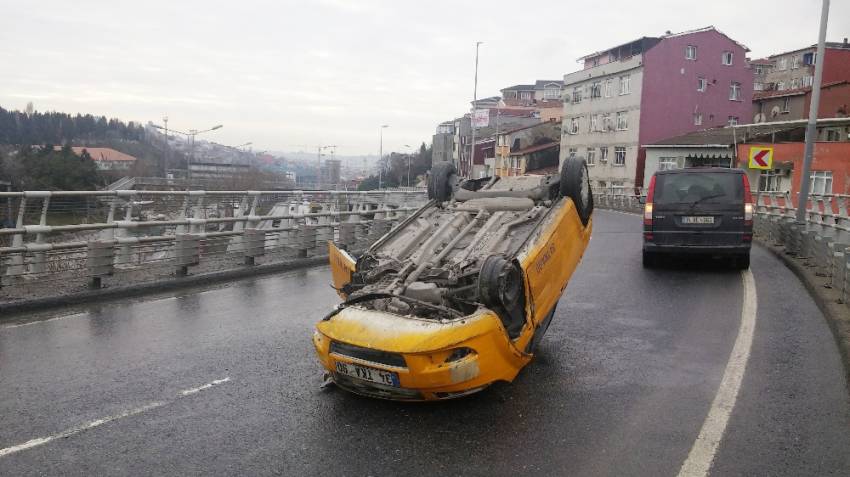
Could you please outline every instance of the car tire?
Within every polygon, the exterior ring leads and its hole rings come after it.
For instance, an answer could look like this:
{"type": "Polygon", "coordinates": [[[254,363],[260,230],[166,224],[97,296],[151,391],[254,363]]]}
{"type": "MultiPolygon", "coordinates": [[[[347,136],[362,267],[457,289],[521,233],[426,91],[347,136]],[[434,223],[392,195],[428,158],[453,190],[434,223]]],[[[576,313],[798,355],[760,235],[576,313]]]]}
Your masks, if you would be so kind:
{"type": "Polygon", "coordinates": [[[642,264],[644,268],[655,268],[658,263],[658,258],[656,254],[648,251],[642,251],[642,264]]]}
{"type": "Polygon", "coordinates": [[[478,283],[478,293],[479,299],[484,305],[493,310],[498,314],[509,337],[513,339],[518,336],[525,322],[524,310],[525,306],[525,300],[522,273],[518,265],[497,255],[492,255],[485,259],[479,272],[478,283]]]}
{"type": "Polygon", "coordinates": [[[572,199],[577,211],[583,225],[587,225],[592,214],[594,205],[588,170],[585,160],[581,157],[573,157],[565,160],[561,168],[560,181],[560,192],[562,196],[572,199]]]}
{"type": "Polygon", "coordinates": [[[434,200],[439,203],[451,200],[453,195],[454,187],[457,181],[457,172],[454,164],[447,162],[439,162],[432,167],[428,184],[428,198],[434,200]]]}
{"type": "Polygon", "coordinates": [[[750,255],[746,254],[735,258],[735,268],[741,270],[745,270],[750,268],[750,255]]]}

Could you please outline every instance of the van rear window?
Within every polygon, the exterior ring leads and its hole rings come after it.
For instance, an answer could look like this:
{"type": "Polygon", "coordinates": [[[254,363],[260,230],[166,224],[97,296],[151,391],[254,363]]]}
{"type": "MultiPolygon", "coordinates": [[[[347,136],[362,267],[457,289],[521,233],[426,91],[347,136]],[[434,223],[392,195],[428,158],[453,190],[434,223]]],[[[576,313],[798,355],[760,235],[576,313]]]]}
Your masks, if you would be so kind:
{"type": "Polygon", "coordinates": [[[701,203],[718,203],[741,202],[743,198],[743,181],[740,174],[726,173],[687,173],[661,174],[657,176],[653,202],[661,204],[693,203],[697,201],[701,203]]]}

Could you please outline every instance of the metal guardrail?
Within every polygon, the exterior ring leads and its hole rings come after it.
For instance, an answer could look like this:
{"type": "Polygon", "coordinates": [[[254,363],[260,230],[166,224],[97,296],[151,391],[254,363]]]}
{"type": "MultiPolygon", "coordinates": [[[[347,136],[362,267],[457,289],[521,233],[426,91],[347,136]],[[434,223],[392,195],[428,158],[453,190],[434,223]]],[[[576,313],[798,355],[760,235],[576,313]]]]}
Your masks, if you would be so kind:
{"type": "Polygon", "coordinates": [[[17,285],[61,283],[83,280],[98,288],[104,279],[121,274],[150,275],[153,268],[161,269],[159,274],[184,275],[196,266],[220,270],[227,267],[271,263],[324,254],[329,240],[349,249],[363,249],[384,234],[396,223],[426,202],[423,191],[154,191],[109,190],[105,191],[36,191],[0,193],[0,201],[11,199],[17,212],[14,226],[0,229],[0,291],[7,291],[17,285]]]}
{"type": "MultiPolygon", "coordinates": [[[[838,194],[811,194],[807,204],[805,224],[797,224],[796,211],[790,192],[754,192],[752,196],[754,207],[754,237],[762,242],[783,248],[786,253],[804,261],[805,265],[814,268],[816,274],[827,278],[827,286],[841,290],[842,302],[850,306],[850,212],[850,195],[838,194]]],[[[638,213],[643,210],[637,195],[612,195],[608,193],[594,194],[595,206],[638,213]]]]}

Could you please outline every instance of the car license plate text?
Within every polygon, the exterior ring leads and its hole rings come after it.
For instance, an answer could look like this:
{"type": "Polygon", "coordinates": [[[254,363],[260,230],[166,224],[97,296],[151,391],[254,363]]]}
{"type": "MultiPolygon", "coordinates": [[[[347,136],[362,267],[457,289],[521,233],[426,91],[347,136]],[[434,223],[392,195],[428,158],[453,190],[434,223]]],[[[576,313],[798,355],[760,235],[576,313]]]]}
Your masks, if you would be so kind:
{"type": "Polygon", "coordinates": [[[683,216],[681,219],[682,224],[714,224],[714,216],[683,216]]]}
{"type": "Polygon", "coordinates": [[[344,375],[355,378],[389,386],[400,387],[398,374],[394,372],[384,371],[359,365],[337,361],[335,364],[337,372],[344,375]]]}

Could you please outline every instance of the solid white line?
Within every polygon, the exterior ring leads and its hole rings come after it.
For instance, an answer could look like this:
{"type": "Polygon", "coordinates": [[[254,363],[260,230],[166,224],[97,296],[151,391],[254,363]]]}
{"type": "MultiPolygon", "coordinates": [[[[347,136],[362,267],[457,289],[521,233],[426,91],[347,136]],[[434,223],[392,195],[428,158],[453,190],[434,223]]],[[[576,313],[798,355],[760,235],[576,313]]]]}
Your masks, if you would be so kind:
{"type": "MultiPolygon", "coordinates": [[[[39,446],[60,438],[65,438],[119,419],[132,416],[153,409],[161,407],[173,401],[156,401],[143,406],[121,412],[121,413],[92,421],[84,424],[50,436],[32,439],[21,444],[5,448],[0,450],[0,457],[2,457],[24,450],[39,446]]],[[[178,399],[210,388],[216,385],[230,381],[230,377],[225,377],[211,382],[202,386],[181,391],[177,397],[178,399]]]]}
{"type": "Polygon", "coordinates": [[[48,319],[42,320],[37,320],[23,323],[8,325],[0,327],[0,331],[8,329],[12,329],[22,327],[51,322],[65,319],[70,318],[83,316],[86,313],[75,313],[77,314],[72,314],[60,316],[48,319]]]}
{"type": "Polygon", "coordinates": [[[225,377],[225,378],[213,381],[207,384],[198,387],[185,390],[180,392],[181,397],[193,394],[203,390],[208,389],[216,385],[224,383],[229,381],[230,379],[229,377],[225,377]]]}
{"type": "Polygon", "coordinates": [[[755,284],[751,270],[742,271],[743,292],[743,303],[738,334],[728,361],[719,387],[699,434],[678,474],[681,477],[707,476],[710,469],[736,401],[747,365],[752,343],[756,321],[757,307],[757,298],[755,284]]]}

